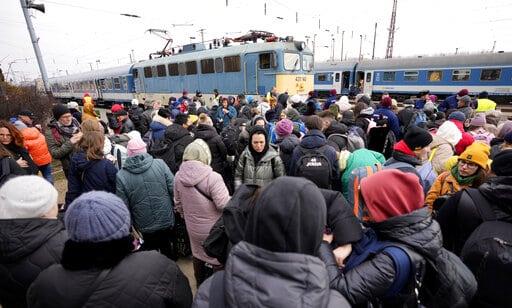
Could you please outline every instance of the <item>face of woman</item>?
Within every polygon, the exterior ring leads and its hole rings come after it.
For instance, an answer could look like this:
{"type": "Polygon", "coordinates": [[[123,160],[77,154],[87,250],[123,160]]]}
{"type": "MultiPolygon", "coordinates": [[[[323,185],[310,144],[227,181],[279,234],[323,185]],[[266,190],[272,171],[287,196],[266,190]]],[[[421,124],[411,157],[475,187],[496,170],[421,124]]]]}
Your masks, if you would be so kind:
{"type": "Polygon", "coordinates": [[[475,164],[469,161],[463,160],[459,160],[458,165],[458,169],[459,173],[462,177],[466,177],[474,175],[478,170],[478,165],[475,164]]]}
{"type": "Polygon", "coordinates": [[[263,151],[265,147],[265,136],[262,134],[256,134],[252,136],[252,140],[251,143],[254,150],[259,153],[263,152],[263,151]]]}
{"type": "Polygon", "coordinates": [[[3,127],[1,128],[0,129],[0,142],[4,145],[9,145],[12,141],[12,136],[7,128],[3,127]]]}
{"type": "Polygon", "coordinates": [[[73,118],[71,114],[72,113],[65,113],[60,117],[58,121],[63,125],[66,126],[68,126],[72,124],[72,120],[73,118]]]}

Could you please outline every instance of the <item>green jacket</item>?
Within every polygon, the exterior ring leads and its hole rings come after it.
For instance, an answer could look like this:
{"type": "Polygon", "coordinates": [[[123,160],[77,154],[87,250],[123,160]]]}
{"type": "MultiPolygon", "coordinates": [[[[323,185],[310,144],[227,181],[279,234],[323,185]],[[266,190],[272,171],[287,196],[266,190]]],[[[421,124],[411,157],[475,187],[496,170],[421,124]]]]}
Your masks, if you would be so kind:
{"type": "Polygon", "coordinates": [[[386,161],[384,155],[378,152],[373,151],[366,149],[359,149],[351,153],[347,161],[345,170],[344,170],[341,178],[342,182],[342,190],[345,197],[347,197],[349,183],[351,172],[356,169],[363,166],[371,166],[378,163],[382,164],[386,161]]]}
{"type": "Polygon", "coordinates": [[[249,147],[246,148],[239,158],[235,173],[235,188],[237,188],[243,184],[252,184],[260,186],[264,186],[276,178],[285,175],[284,165],[278,153],[273,148],[269,148],[266,154],[262,157],[257,166],[254,165],[254,160],[250,152],[249,147]]]}
{"type": "Polygon", "coordinates": [[[66,175],[68,173],[71,154],[74,152],[74,146],[71,142],[69,137],[62,135],[57,131],[57,127],[54,121],[49,123],[47,128],[44,133],[48,148],[51,155],[53,159],[57,159],[61,161],[62,167],[66,175]]]}
{"type": "Polygon", "coordinates": [[[142,233],[152,233],[156,231],[170,228],[174,226],[173,199],[173,187],[174,177],[164,161],[160,159],[155,159],[150,155],[146,153],[127,158],[121,170],[117,173],[116,188],[116,194],[127,204],[131,214],[132,222],[136,229],[142,233]]]}

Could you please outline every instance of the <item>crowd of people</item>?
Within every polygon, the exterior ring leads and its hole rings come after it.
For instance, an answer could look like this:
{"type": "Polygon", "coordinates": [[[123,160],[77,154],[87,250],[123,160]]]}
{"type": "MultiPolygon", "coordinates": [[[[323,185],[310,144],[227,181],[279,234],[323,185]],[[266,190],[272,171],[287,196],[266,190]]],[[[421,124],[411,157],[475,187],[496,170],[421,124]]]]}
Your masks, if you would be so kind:
{"type": "Polygon", "coordinates": [[[485,91],[473,99],[466,88],[440,102],[429,90],[403,102],[403,109],[386,92],[379,103],[360,93],[352,102],[332,90],[324,103],[311,91],[307,97],[278,93],[274,87],[266,96],[221,96],[218,90],[208,104],[199,91],[191,98],[186,90],[179,98],[171,97],[168,102],[135,99],[128,105],[114,104],[102,121],[89,94],[84,95],[82,111],[77,102],[54,105],[50,123],[35,124],[33,112],[23,109],[10,119],[0,120],[0,306],[5,307],[160,306],[173,307],[439,307],[506,307],[512,298],[509,291],[512,251],[512,123],[498,109],[485,91]],[[51,161],[59,161],[68,184],[64,204],[59,204],[51,161]],[[188,280],[174,261],[191,255],[197,292],[194,297],[188,280]]]}

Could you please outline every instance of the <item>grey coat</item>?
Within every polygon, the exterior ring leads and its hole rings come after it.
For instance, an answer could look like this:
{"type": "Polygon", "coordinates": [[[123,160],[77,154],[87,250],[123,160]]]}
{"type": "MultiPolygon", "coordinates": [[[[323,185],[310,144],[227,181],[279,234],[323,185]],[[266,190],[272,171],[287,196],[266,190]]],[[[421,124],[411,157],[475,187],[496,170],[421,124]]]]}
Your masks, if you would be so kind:
{"type": "Polygon", "coordinates": [[[252,184],[260,186],[264,186],[276,178],[285,175],[284,165],[278,153],[273,148],[269,148],[266,154],[261,159],[255,167],[253,156],[247,146],[246,148],[239,158],[235,173],[235,189],[244,184],[252,184]]]}

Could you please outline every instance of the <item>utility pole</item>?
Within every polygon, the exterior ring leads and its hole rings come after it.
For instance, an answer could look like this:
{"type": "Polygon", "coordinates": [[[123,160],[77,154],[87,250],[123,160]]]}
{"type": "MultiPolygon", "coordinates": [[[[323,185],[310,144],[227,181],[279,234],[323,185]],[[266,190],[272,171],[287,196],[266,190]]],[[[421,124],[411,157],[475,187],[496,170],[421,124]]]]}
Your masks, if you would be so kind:
{"type": "Polygon", "coordinates": [[[264,6],[264,16],[268,15],[267,14],[267,5],[265,1],[264,6]]]}
{"type": "Polygon", "coordinates": [[[201,40],[204,45],[204,30],[206,29],[203,28],[199,30],[199,31],[201,35],[201,40]]]}
{"type": "Polygon", "coordinates": [[[394,37],[396,20],[397,0],[393,0],[393,7],[391,17],[390,25],[389,29],[387,46],[386,55],[385,59],[389,58],[392,58],[393,51],[394,37]]]}
{"type": "Polygon", "coordinates": [[[296,23],[298,23],[298,12],[296,12],[296,23]]]}
{"type": "Polygon", "coordinates": [[[226,3],[226,7],[228,7],[228,0],[226,0],[225,3],[226,3]]]}
{"type": "Polygon", "coordinates": [[[318,22],[318,29],[322,28],[321,27],[321,21],[319,17],[318,22]]]}
{"type": "Polygon", "coordinates": [[[134,64],[136,61],[136,59],[134,53],[134,49],[131,49],[131,54],[134,64]]]}
{"type": "Polygon", "coordinates": [[[92,71],[93,70],[92,63],[91,62],[87,63],[90,65],[90,70],[92,71]]]}
{"type": "Polygon", "coordinates": [[[334,55],[335,43],[335,39],[333,34],[332,36],[332,47],[331,45],[332,51],[331,60],[334,61],[334,55]]]}
{"type": "Polygon", "coordinates": [[[456,48],[455,53],[457,56],[459,48],[457,46],[456,48]]]}
{"type": "Polygon", "coordinates": [[[30,36],[39,67],[41,74],[45,91],[49,96],[51,93],[46,70],[44,63],[38,43],[39,39],[36,35],[34,30],[29,11],[28,9],[30,8],[38,10],[44,13],[45,11],[44,4],[35,4],[30,0],[20,0],[20,2],[30,36]]]}
{"type": "Polygon", "coordinates": [[[494,53],[496,45],[496,39],[493,44],[493,46],[491,52],[494,53]]]}
{"type": "Polygon", "coordinates": [[[317,34],[314,34],[313,41],[313,54],[315,54],[316,44],[316,40],[317,34]]]}
{"type": "Polygon", "coordinates": [[[373,47],[372,56],[372,60],[374,59],[375,51],[376,39],[377,23],[376,21],[375,26],[374,34],[373,47]]]}
{"type": "Polygon", "coordinates": [[[360,35],[360,45],[359,54],[359,58],[358,58],[360,62],[362,59],[362,41],[363,35],[360,35]]]}
{"type": "Polygon", "coordinates": [[[133,63],[133,59],[131,53],[129,53],[130,63],[133,63]]]}
{"type": "Polygon", "coordinates": [[[341,47],[341,56],[340,61],[343,61],[344,44],[344,36],[345,30],[342,30],[342,34],[341,47]]]}

